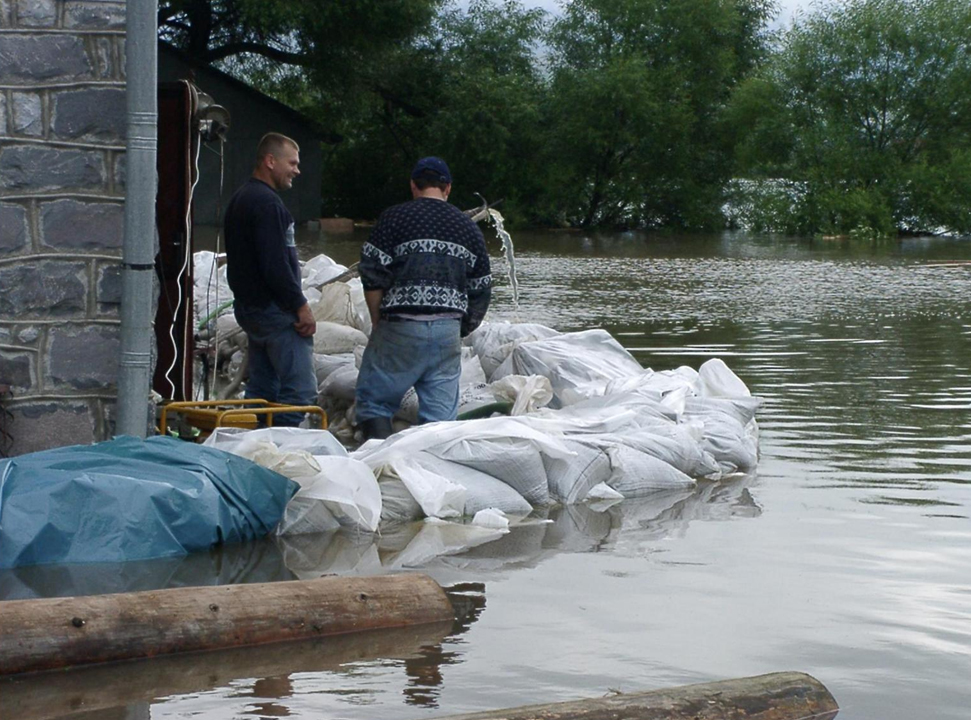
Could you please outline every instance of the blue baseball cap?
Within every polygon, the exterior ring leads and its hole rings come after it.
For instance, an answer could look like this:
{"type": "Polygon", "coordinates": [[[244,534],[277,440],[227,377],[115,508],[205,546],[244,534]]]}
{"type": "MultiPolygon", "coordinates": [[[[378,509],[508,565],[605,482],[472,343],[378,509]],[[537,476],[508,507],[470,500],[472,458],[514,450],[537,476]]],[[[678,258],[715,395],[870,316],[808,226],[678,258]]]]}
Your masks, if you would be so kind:
{"type": "Polygon", "coordinates": [[[452,180],[450,171],[445,161],[440,158],[434,156],[430,156],[421,159],[417,162],[411,174],[411,179],[417,179],[423,177],[447,184],[451,184],[452,180]]]}

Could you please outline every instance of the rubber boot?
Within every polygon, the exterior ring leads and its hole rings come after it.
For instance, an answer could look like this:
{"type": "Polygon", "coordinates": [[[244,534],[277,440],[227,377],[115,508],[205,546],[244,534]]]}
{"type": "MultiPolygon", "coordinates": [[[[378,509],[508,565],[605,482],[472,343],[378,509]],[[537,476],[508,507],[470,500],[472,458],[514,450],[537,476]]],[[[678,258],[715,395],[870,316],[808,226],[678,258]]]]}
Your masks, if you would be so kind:
{"type": "Polygon", "coordinates": [[[385,439],[391,436],[394,432],[391,419],[386,417],[378,417],[365,420],[360,423],[364,436],[365,440],[376,439],[385,439]]]}

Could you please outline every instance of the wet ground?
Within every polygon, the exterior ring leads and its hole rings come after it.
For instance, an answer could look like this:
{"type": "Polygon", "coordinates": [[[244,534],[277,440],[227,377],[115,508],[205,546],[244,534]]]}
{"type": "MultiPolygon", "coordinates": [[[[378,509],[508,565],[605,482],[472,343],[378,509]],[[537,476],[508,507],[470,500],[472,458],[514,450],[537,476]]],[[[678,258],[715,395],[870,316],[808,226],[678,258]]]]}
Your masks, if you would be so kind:
{"type": "MultiPolygon", "coordinates": [[[[431,560],[420,569],[459,591],[467,613],[455,626],[283,652],[241,653],[108,669],[54,681],[0,687],[0,717],[53,717],[87,709],[89,717],[214,718],[261,717],[418,718],[787,670],[805,670],[825,682],[842,706],[840,719],[966,718],[971,700],[971,347],[968,317],[971,267],[946,263],[971,258],[971,242],[914,239],[877,245],[725,235],[705,238],[629,234],[515,233],[520,303],[513,306],[498,241],[489,241],[499,285],[490,318],[540,322],[565,330],[606,327],[646,366],[663,369],[720,356],[766,403],[760,415],[762,456],[757,475],[701,485],[693,492],[661,495],[597,512],[585,507],[551,509],[552,523],[531,525],[460,555],[431,560]]],[[[119,567],[21,570],[0,575],[0,596],[15,597],[308,577],[325,572],[368,573],[397,570],[404,552],[421,548],[421,526],[411,526],[379,538],[339,536],[254,544],[196,557],[119,567]]],[[[301,257],[322,251],[352,263],[361,240],[303,236],[301,257]]]]}

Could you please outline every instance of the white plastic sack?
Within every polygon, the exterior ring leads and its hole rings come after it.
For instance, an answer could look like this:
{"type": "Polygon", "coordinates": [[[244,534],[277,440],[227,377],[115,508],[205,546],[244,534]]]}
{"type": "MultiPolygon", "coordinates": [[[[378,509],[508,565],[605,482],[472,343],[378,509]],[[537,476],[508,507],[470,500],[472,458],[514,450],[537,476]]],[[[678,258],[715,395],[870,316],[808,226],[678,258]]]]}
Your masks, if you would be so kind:
{"type": "Polygon", "coordinates": [[[313,359],[316,378],[319,386],[331,373],[345,366],[355,364],[355,357],[353,353],[339,353],[330,355],[318,354],[314,354],[313,359]]]}
{"type": "Polygon", "coordinates": [[[347,267],[340,264],[324,254],[321,254],[303,263],[301,267],[301,275],[303,279],[303,285],[306,287],[317,287],[330,280],[347,271],[347,267]]]}
{"type": "Polygon", "coordinates": [[[488,474],[467,466],[437,457],[427,452],[423,451],[416,454],[412,459],[417,465],[452,481],[465,489],[465,502],[462,514],[473,517],[480,509],[494,508],[511,515],[528,515],[533,509],[527,500],[509,485],[488,474]]]}
{"type": "Polygon", "coordinates": [[[549,488],[542,457],[537,445],[525,439],[513,438],[487,438],[465,437],[445,447],[434,447],[427,450],[433,455],[480,471],[500,480],[516,491],[532,506],[544,506],[550,504],[549,488]]]}
{"type": "Polygon", "coordinates": [[[543,460],[548,480],[549,491],[552,498],[564,504],[569,505],[582,501],[593,487],[606,482],[610,478],[612,470],[610,460],[604,449],[596,444],[588,443],[578,439],[565,439],[563,443],[575,453],[574,458],[553,458],[544,456],[543,460]]]}
{"type": "Polygon", "coordinates": [[[422,465],[413,458],[400,457],[388,464],[420,506],[424,516],[440,518],[459,517],[464,513],[466,491],[464,487],[422,465]]]}
{"type": "MultiPolygon", "coordinates": [[[[198,327],[199,323],[216,311],[218,307],[232,300],[234,296],[229,286],[226,274],[226,266],[218,267],[216,255],[210,251],[200,251],[193,254],[193,307],[195,316],[194,327],[198,327]]],[[[233,305],[229,304],[221,313],[231,313],[233,305]]]]}
{"type": "Polygon", "coordinates": [[[349,404],[355,400],[356,387],[359,371],[353,363],[348,363],[329,374],[318,387],[318,395],[321,400],[327,399],[340,401],[349,404]]]}
{"type": "Polygon", "coordinates": [[[274,443],[280,451],[302,450],[314,456],[331,455],[346,457],[348,453],[341,443],[327,430],[274,426],[252,430],[237,428],[216,428],[203,444],[237,455],[236,449],[241,443],[253,440],[268,440],[274,443]]]}
{"type": "MultiPolygon", "coordinates": [[[[312,506],[315,501],[332,516],[341,526],[355,528],[371,532],[376,531],[381,515],[381,492],[372,471],[362,463],[347,457],[329,456],[318,456],[314,458],[320,466],[320,471],[315,476],[294,478],[302,487],[290,502],[299,501],[298,506],[312,506]]],[[[296,528],[281,524],[278,534],[286,534],[294,532],[296,528]]],[[[305,518],[306,510],[302,508],[301,518],[305,518]]]]}
{"type": "Polygon", "coordinates": [[[308,299],[308,303],[316,321],[320,322],[325,321],[356,328],[357,317],[351,294],[350,286],[346,283],[340,282],[333,282],[322,286],[318,290],[319,298],[312,302],[308,299]]]}
{"type": "Polygon", "coordinates": [[[751,393],[743,381],[734,374],[720,358],[712,358],[704,363],[698,370],[698,395],[710,397],[749,397],[751,393]]]}
{"type": "Polygon", "coordinates": [[[465,338],[465,344],[471,346],[480,360],[487,379],[492,379],[492,375],[519,343],[559,336],[557,331],[540,324],[499,322],[501,323],[483,323],[465,338]]]}
{"type": "Polygon", "coordinates": [[[547,339],[523,343],[517,346],[511,356],[515,374],[545,376],[550,380],[554,395],[550,407],[559,407],[565,404],[565,395],[571,402],[579,398],[580,389],[596,383],[606,383],[610,380],[643,374],[643,367],[609,333],[601,329],[581,332],[570,333],[547,339]]]}
{"type": "Polygon", "coordinates": [[[654,457],[627,446],[619,445],[606,449],[611,464],[611,474],[606,483],[627,498],[641,497],[662,490],[669,490],[695,487],[694,480],[670,465],[654,457]]]}
{"type": "Polygon", "coordinates": [[[527,377],[516,375],[509,375],[493,383],[491,387],[493,393],[497,398],[513,402],[513,406],[510,415],[517,416],[536,411],[539,407],[545,407],[553,398],[552,388],[548,379],[544,377],[535,375],[527,377]]]}

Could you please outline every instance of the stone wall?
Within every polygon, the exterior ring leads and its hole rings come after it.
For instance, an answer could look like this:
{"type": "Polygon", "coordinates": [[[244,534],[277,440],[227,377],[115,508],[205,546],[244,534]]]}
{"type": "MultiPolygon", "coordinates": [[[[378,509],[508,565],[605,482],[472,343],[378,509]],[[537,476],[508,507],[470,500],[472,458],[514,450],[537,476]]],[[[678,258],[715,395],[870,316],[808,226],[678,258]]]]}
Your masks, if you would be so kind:
{"type": "Polygon", "coordinates": [[[124,162],[126,111],[124,63],[125,1],[116,0],[0,0],[0,385],[10,385],[12,397],[0,401],[13,418],[4,423],[13,440],[0,449],[12,455],[50,447],[105,439],[111,434],[119,351],[120,259],[123,236],[124,162]]]}

